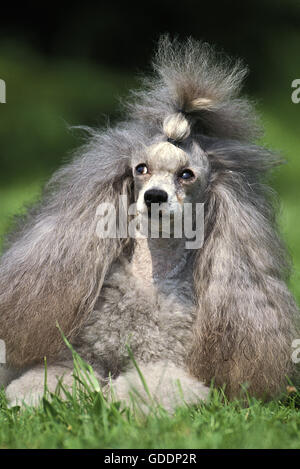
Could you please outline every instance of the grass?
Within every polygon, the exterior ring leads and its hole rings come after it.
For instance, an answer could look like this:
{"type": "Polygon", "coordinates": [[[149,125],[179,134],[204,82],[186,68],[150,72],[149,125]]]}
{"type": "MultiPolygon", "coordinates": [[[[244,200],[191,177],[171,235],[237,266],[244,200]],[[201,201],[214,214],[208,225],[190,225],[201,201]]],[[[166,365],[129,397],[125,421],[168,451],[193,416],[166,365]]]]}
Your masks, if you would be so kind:
{"type": "Polygon", "coordinates": [[[151,408],[148,415],[133,412],[119,402],[107,403],[91,370],[74,352],[74,389],[68,392],[61,383],[54,394],[50,394],[45,385],[45,393],[39,407],[8,408],[4,392],[0,392],[0,448],[77,449],[83,448],[128,449],[150,448],[161,449],[169,448],[180,449],[233,449],[237,448],[250,449],[285,448],[294,449],[299,448],[300,414],[298,408],[300,404],[300,394],[295,392],[282,397],[282,399],[265,404],[257,400],[248,398],[248,406],[242,405],[240,401],[228,402],[221,391],[213,389],[207,403],[189,407],[184,405],[176,410],[174,415],[170,415],[161,408],[151,408]]]}

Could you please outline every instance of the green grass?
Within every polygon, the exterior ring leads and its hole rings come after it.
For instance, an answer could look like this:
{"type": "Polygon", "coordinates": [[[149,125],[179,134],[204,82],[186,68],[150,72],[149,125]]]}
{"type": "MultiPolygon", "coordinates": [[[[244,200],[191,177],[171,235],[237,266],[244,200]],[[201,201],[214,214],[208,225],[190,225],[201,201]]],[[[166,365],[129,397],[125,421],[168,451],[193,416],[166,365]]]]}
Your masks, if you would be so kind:
{"type": "Polygon", "coordinates": [[[71,397],[65,402],[56,396],[44,400],[40,407],[21,410],[17,407],[8,410],[3,394],[1,398],[0,421],[0,448],[206,448],[299,448],[300,413],[294,402],[299,401],[300,395],[296,395],[285,402],[271,402],[266,404],[253,400],[244,408],[238,401],[225,404],[220,393],[213,391],[209,402],[197,407],[181,407],[171,416],[162,410],[142,418],[133,414],[118,403],[107,405],[100,393],[93,391],[80,397],[71,397]]]}
{"type": "Polygon", "coordinates": [[[181,405],[172,416],[162,408],[149,407],[149,413],[145,414],[131,410],[119,402],[108,403],[101,392],[91,369],[74,353],[74,383],[73,390],[67,391],[61,383],[55,393],[50,394],[46,386],[44,396],[39,407],[8,408],[4,392],[0,392],[0,448],[62,448],[66,449],[91,448],[119,449],[126,448],[187,449],[198,448],[202,449],[255,448],[299,448],[300,414],[298,407],[300,403],[300,394],[295,392],[283,396],[280,400],[264,404],[257,400],[248,398],[248,405],[243,405],[238,401],[228,402],[221,391],[212,390],[208,402],[193,406],[181,405]]]}

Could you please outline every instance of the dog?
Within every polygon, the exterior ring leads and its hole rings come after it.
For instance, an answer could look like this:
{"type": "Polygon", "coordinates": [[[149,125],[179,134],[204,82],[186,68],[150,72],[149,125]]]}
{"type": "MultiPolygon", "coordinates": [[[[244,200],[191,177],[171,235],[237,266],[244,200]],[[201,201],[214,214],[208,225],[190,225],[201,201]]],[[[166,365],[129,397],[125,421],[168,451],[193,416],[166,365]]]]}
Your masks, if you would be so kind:
{"type": "Polygon", "coordinates": [[[115,127],[102,130],[90,130],[87,141],[69,164],[59,169],[47,185],[41,202],[31,210],[10,239],[1,260],[0,279],[0,337],[6,344],[7,363],[1,374],[10,406],[20,403],[38,404],[44,390],[44,356],[48,364],[48,386],[53,392],[61,376],[67,386],[72,384],[72,361],[56,323],[79,353],[92,366],[108,396],[113,388],[116,398],[128,403],[134,389],[147,398],[137,368],[132,364],[131,351],[154,398],[168,410],[173,410],[179,403],[179,393],[189,405],[207,400],[211,384],[223,387],[229,399],[239,396],[246,389],[249,394],[263,399],[278,396],[285,388],[287,377],[294,379],[295,367],[291,359],[291,343],[298,336],[299,310],[286,284],[289,276],[289,260],[277,230],[273,197],[265,182],[266,173],[280,162],[278,156],[256,143],[261,131],[252,103],[240,96],[241,85],[247,72],[242,62],[219,56],[209,45],[189,39],[183,43],[162,37],[153,62],[154,75],[144,80],[144,88],[132,93],[125,107],[125,119],[115,127]],[[119,196],[125,196],[144,220],[152,221],[152,207],[159,206],[158,237],[99,236],[97,210],[104,204],[111,204],[118,213],[119,196]],[[172,220],[184,216],[188,204],[199,204],[204,207],[203,244],[198,249],[188,249],[185,236],[176,237],[172,227],[169,237],[162,237],[161,214],[169,211],[172,220]]]}

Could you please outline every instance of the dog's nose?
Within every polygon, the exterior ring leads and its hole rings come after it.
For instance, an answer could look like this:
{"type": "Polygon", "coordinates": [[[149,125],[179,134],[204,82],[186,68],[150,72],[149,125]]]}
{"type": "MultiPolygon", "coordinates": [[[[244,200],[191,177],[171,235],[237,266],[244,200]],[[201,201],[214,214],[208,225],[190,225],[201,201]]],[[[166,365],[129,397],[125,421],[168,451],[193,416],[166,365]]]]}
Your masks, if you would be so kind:
{"type": "Polygon", "coordinates": [[[167,202],[168,198],[168,195],[166,191],[158,189],[150,189],[145,192],[144,197],[145,203],[147,207],[150,207],[152,203],[162,203],[167,202]]]}

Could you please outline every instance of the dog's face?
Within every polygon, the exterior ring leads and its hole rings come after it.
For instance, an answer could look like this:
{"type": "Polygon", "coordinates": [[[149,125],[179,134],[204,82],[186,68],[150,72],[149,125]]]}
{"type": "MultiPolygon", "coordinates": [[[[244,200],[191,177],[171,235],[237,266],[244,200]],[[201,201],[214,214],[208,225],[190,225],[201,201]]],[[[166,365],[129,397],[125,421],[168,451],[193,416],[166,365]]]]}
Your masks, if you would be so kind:
{"type": "Polygon", "coordinates": [[[152,204],[158,204],[160,210],[162,215],[168,212],[171,216],[184,213],[184,203],[191,203],[202,202],[203,198],[203,193],[207,185],[209,163],[204,151],[197,145],[193,145],[189,153],[168,142],[162,142],[148,147],[143,155],[138,155],[134,158],[132,166],[134,181],[135,193],[135,197],[138,213],[144,215],[151,216],[151,208],[152,204]]]}

